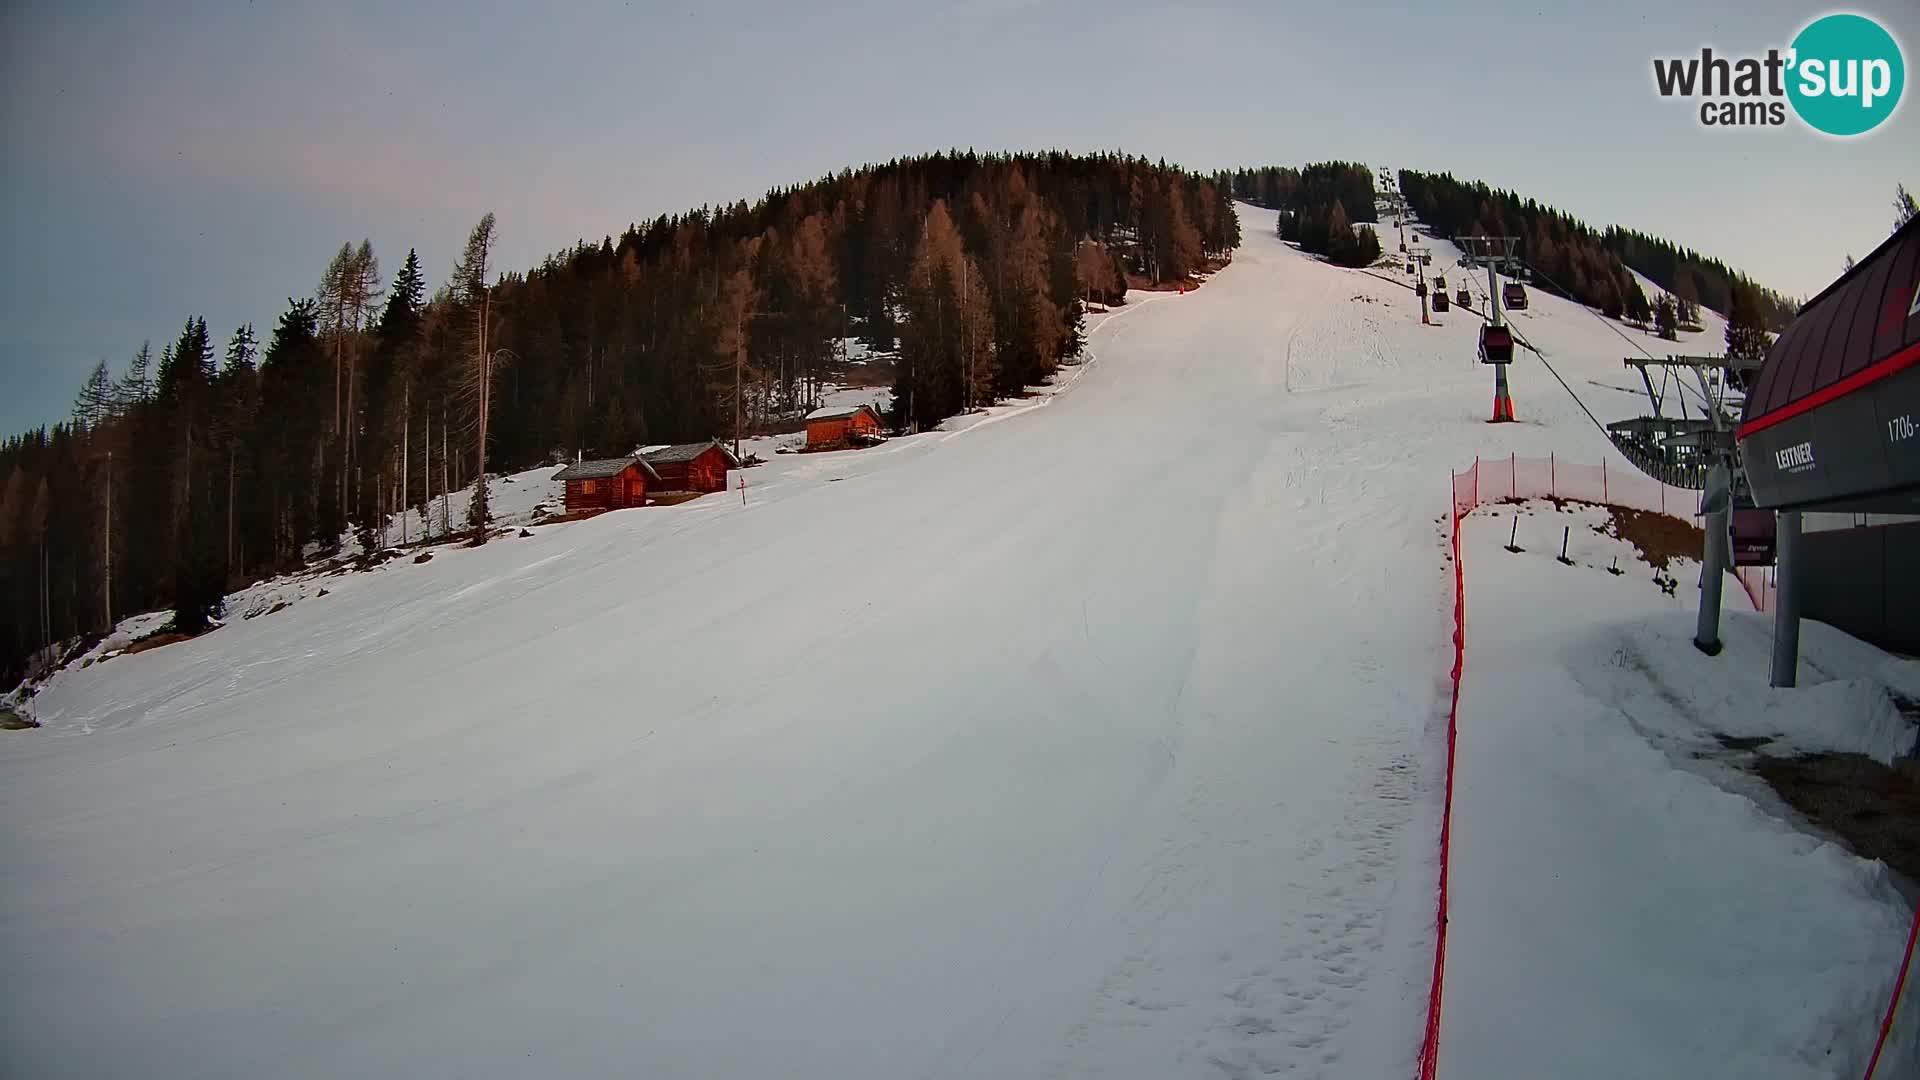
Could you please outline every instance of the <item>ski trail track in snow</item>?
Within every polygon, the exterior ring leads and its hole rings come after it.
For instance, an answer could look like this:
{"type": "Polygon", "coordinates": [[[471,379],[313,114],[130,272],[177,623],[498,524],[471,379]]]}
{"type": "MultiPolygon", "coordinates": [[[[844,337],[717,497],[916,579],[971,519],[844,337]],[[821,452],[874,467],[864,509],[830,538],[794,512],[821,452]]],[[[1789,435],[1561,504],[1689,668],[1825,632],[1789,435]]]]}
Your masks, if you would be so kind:
{"type": "Polygon", "coordinates": [[[1272,214],[1242,207],[1245,246],[1198,291],[1140,299],[1092,331],[1093,360],[1040,408],[855,454],[810,455],[749,472],[751,495],[599,517],[463,550],[205,637],[77,672],[41,703],[59,729],[100,733],[8,741],[0,758],[0,809],[12,831],[0,860],[1,1070],[38,1075],[475,1075],[513,1068],[549,1075],[885,1077],[1379,1077],[1411,1071],[1428,987],[1451,582],[1444,554],[1448,473],[1484,450],[1542,454],[1586,421],[1526,367],[1514,370],[1525,424],[1487,428],[1488,375],[1471,361],[1473,321],[1424,328],[1405,290],[1313,261],[1274,239],[1272,214]]]}

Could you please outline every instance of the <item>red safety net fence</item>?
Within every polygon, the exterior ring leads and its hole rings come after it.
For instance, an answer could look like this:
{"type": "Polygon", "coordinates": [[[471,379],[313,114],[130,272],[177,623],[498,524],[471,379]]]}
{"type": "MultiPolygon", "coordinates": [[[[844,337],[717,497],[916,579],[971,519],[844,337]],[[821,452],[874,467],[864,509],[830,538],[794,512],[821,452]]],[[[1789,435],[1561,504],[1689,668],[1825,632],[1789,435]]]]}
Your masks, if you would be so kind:
{"type": "MultiPolygon", "coordinates": [[[[1608,465],[1605,461],[1597,465],[1558,461],[1557,457],[1529,458],[1509,457],[1478,458],[1470,468],[1453,475],[1453,515],[1456,521],[1476,507],[1508,499],[1559,498],[1660,513],[1698,522],[1701,492],[1667,485],[1634,469],[1608,465]]],[[[1756,611],[1771,611],[1777,592],[1770,567],[1740,567],[1734,571],[1756,611]]]]}
{"type": "Polygon", "coordinates": [[[1700,492],[1667,486],[1635,470],[1558,461],[1557,457],[1523,458],[1511,454],[1505,458],[1477,458],[1472,467],[1452,475],[1451,546],[1455,583],[1450,702],[1447,720],[1445,779],[1439,847],[1439,879],[1436,918],[1436,945],[1427,1019],[1418,1061],[1420,1080],[1434,1080],[1437,1074],[1449,919],[1451,824],[1459,700],[1465,648],[1465,585],[1460,550],[1460,521],[1476,507],[1509,499],[1558,498],[1665,513],[1680,517],[1697,517],[1700,492]]]}
{"type": "Polygon", "coordinates": [[[1464,514],[1472,509],[1473,481],[1469,479],[1468,500],[1463,510],[1461,475],[1453,477],[1454,502],[1451,526],[1451,559],[1455,581],[1452,640],[1451,691],[1446,731],[1445,779],[1439,849],[1439,876],[1436,921],[1436,943],[1427,1019],[1419,1059],[1419,1080],[1436,1080],[1447,944],[1450,874],[1451,805],[1453,796],[1457,734],[1457,717],[1464,660],[1465,589],[1463,567],[1460,556],[1459,523],[1464,514]]]}
{"type": "MultiPolygon", "coordinates": [[[[1436,950],[1426,1025],[1418,1061],[1420,1080],[1436,1080],[1447,946],[1450,871],[1451,813],[1454,785],[1458,703],[1464,662],[1465,586],[1459,534],[1461,520],[1479,506],[1517,498],[1559,498],[1659,512],[1698,520],[1700,492],[1668,486],[1635,470],[1562,462],[1552,455],[1545,459],[1510,456],[1503,458],[1477,458],[1471,468],[1452,474],[1451,546],[1455,585],[1450,702],[1446,733],[1446,763],[1440,843],[1440,866],[1436,921],[1436,950]]],[[[1920,912],[1916,912],[1893,989],[1864,1078],[1873,1080],[1908,977],[1916,942],[1920,940],[1920,912]]],[[[1773,609],[1777,589],[1771,567],[1742,567],[1734,571],[1758,611],[1773,609]]]]}
{"type": "Polygon", "coordinates": [[[1473,466],[1453,475],[1455,516],[1462,516],[1477,506],[1515,498],[1558,498],[1645,510],[1686,518],[1697,518],[1701,492],[1666,485],[1634,469],[1559,461],[1557,457],[1525,458],[1512,455],[1500,458],[1477,458],[1473,466]]]}

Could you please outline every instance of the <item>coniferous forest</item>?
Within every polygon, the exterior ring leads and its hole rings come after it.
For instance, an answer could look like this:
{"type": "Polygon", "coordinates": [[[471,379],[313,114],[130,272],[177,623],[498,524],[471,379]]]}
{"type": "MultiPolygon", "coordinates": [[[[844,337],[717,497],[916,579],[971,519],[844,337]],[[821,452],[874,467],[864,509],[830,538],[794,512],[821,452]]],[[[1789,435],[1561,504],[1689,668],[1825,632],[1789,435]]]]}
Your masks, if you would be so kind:
{"type": "Polygon", "coordinates": [[[1799,306],[1795,301],[1761,286],[1722,263],[1653,236],[1612,226],[1602,233],[1549,206],[1479,182],[1461,182],[1448,173],[1399,172],[1400,189],[1414,215],[1444,238],[1472,234],[1517,236],[1521,261],[1536,272],[1535,284],[1598,309],[1609,316],[1645,322],[1659,314],[1627,269],[1640,273],[1673,296],[1683,324],[1697,304],[1727,316],[1760,314],[1766,326],[1778,331],[1790,323],[1799,306]]]}
{"type": "Polygon", "coordinates": [[[1286,240],[1299,243],[1303,251],[1324,256],[1337,264],[1352,267],[1371,266],[1383,252],[1372,224],[1378,222],[1373,172],[1359,163],[1337,162],[1314,163],[1300,170],[1280,165],[1218,173],[1215,183],[1231,192],[1234,198],[1279,211],[1279,235],[1286,240]]]}
{"type": "Polygon", "coordinates": [[[100,634],[129,612],[168,608],[178,631],[193,633],[219,617],[226,592],[334,551],[353,532],[367,551],[381,542],[390,515],[410,505],[443,533],[469,529],[484,540],[486,475],[565,457],[622,454],[639,445],[750,433],[811,404],[851,336],[891,355],[895,426],[920,428],[1040,382],[1080,350],[1083,303],[1122,301],[1127,288],[1182,283],[1239,244],[1238,223],[1225,186],[1167,164],[1114,154],[938,154],[861,168],[745,202],[661,217],[555,254],[525,272],[494,267],[494,216],[479,221],[443,284],[409,250],[388,273],[368,241],[346,243],[318,268],[316,290],[219,337],[197,314],[114,370],[103,361],[79,389],[71,419],[0,443],[0,677],[11,682],[51,643],[100,634]],[[470,505],[450,505],[449,494],[473,486],[470,505]]]}

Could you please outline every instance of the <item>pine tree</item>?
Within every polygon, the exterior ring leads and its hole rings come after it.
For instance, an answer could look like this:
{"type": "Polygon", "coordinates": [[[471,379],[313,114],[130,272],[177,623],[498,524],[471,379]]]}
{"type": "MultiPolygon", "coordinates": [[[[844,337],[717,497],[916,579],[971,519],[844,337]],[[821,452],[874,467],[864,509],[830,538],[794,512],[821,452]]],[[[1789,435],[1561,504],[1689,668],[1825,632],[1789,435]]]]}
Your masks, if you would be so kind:
{"type": "Polygon", "coordinates": [[[1086,303],[1114,304],[1124,299],[1125,285],[1124,280],[1116,266],[1112,253],[1100,241],[1087,236],[1074,249],[1074,268],[1077,287],[1086,303]]]}
{"type": "Polygon", "coordinates": [[[225,372],[254,372],[258,347],[258,342],[251,323],[246,323],[237,328],[229,341],[225,357],[225,372]]]}
{"type": "Polygon", "coordinates": [[[1167,185],[1168,228],[1166,232],[1163,274],[1183,282],[1202,268],[1202,239],[1199,230],[1193,225],[1185,197],[1176,179],[1168,178],[1167,185]]]}
{"type": "Polygon", "coordinates": [[[1653,310],[1637,280],[1628,277],[1623,284],[1626,319],[1634,323],[1645,325],[1653,316],[1653,310]]]}
{"type": "Polygon", "coordinates": [[[173,626],[179,633],[201,633],[220,612],[224,596],[216,538],[219,534],[212,479],[215,450],[213,383],[213,353],[204,319],[189,320],[175,344],[167,351],[156,381],[155,396],[166,430],[170,534],[173,626]]]}
{"type": "Polygon", "coordinates": [[[223,581],[231,587],[245,575],[250,553],[266,551],[267,546],[255,489],[258,474],[255,450],[257,413],[259,408],[259,375],[256,365],[258,344],[251,322],[238,327],[228,342],[224,366],[214,380],[216,469],[222,499],[216,509],[221,522],[223,581]]]}
{"type": "Polygon", "coordinates": [[[1916,204],[1915,198],[1902,184],[1896,184],[1896,191],[1893,203],[1896,214],[1893,228],[1894,232],[1903,227],[1920,212],[1920,205],[1916,204]]]}
{"type": "Polygon", "coordinates": [[[73,416],[77,426],[85,430],[96,429],[116,414],[116,391],[105,360],[100,360],[96,364],[75,400],[73,408],[73,416]]]}
{"type": "MultiPolygon", "coordinates": [[[[929,251],[927,256],[937,260],[958,293],[956,302],[970,309],[976,295],[972,282],[984,272],[993,276],[993,361],[999,369],[995,385],[1000,393],[1013,394],[1044,381],[1056,368],[1068,330],[1063,313],[1053,300],[1050,276],[1051,224],[1047,210],[1030,200],[1021,205],[1011,229],[1001,233],[1000,249],[990,268],[969,270],[963,250],[943,246],[929,251]]],[[[972,375],[984,351],[981,343],[962,338],[963,409],[980,402],[972,387],[981,381],[972,375]]],[[[1162,251],[1162,265],[1177,273],[1186,254],[1178,240],[1162,251]]],[[[1179,233],[1182,227],[1177,214],[1170,221],[1170,233],[1179,233]]]]}
{"type": "Polygon", "coordinates": [[[368,463],[360,471],[355,515],[361,552],[369,554],[384,545],[387,515],[400,507],[388,505],[388,495],[395,482],[393,454],[397,427],[406,421],[395,407],[396,387],[410,384],[421,324],[421,307],[425,285],[416,252],[411,250],[388,292],[387,302],[374,329],[373,346],[367,354],[357,427],[362,441],[362,461],[368,463]]]}
{"type": "Polygon", "coordinates": [[[268,542],[259,550],[260,565],[268,569],[288,569],[299,566],[305,545],[326,536],[319,511],[319,491],[328,487],[320,465],[329,414],[321,406],[330,383],[328,361],[320,336],[318,307],[308,300],[290,300],[287,310],[281,314],[261,363],[259,374],[260,398],[257,429],[263,435],[257,448],[261,489],[257,499],[268,542]]]}
{"type": "Polygon", "coordinates": [[[475,441],[475,483],[468,514],[474,545],[485,544],[487,537],[486,526],[490,518],[487,467],[488,429],[497,353],[491,340],[491,295],[488,283],[491,251],[494,238],[495,215],[488,211],[472,231],[449,284],[453,300],[467,310],[472,326],[470,366],[462,389],[472,415],[475,441]]]}
{"type": "Polygon", "coordinates": [[[705,369],[708,393],[718,403],[737,455],[748,411],[747,387],[758,375],[750,366],[751,324],[762,300],[750,269],[759,253],[760,237],[755,237],[739,248],[736,267],[717,279],[717,288],[711,304],[711,320],[703,335],[711,342],[705,369]]]}
{"type": "Polygon", "coordinates": [[[143,342],[140,349],[131,360],[127,371],[120,381],[117,399],[120,407],[130,407],[148,402],[151,393],[150,368],[152,361],[150,342],[143,342]]]}
{"type": "Polygon", "coordinates": [[[1361,225],[1355,237],[1352,260],[1349,265],[1356,267],[1367,267],[1378,261],[1382,253],[1381,243],[1375,230],[1371,225],[1361,225]]]}
{"type": "Polygon", "coordinates": [[[1333,261],[1342,265],[1354,265],[1356,258],[1356,245],[1350,220],[1343,204],[1336,200],[1328,213],[1326,230],[1325,253],[1333,261]]]}
{"type": "MultiPolygon", "coordinates": [[[[929,211],[903,293],[899,352],[893,398],[897,424],[903,427],[929,427],[965,408],[969,398],[980,402],[993,382],[1007,383],[996,343],[1004,338],[992,315],[991,287],[978,265],[966,255],[961,237],[944,202],[937,199],[929,211]]],[[[1012,306],[1032,317],[1038,314],[1033,307],[1017,300],[1012,306]]],[[[1031,299],[1031,294],[1023,291],[1013,294],[1031,299]]]]}
{"type": "Polygon", "coordinates": [[[1757,364],[1763,360],[1772,342],[1766,328],[1764,311],[1755,290],[1748,286],[1736,283],[1733,288],[1731,308],[1725,333],[1726,355],[1730,361],[1738,361],[1748,364],[1757,364]]]}
{"type": "Polygon", "coordinates": [[[809,405],[817,394],[833,354],[833,344],[841,330],[841,319],[838,274],[831,248],[830,223],[826,215],[816,212],[804,218],[792,236],[787,264],[790,270],[795,306],[792,344],[795,351],[795,372],[807,382],[809,405]]]}
{"type": "Polygon", "coordinates": [[[1677,317],[1675,300],[1670,294],[1662,293],[1654,306],[1653,313],[1654,324],[1658,337],[1667,340],[1677,340],[1677,317]]]}
{"type": "Polygon", "coordinates": [[[1677,277],[1673,290],[1677,323],[1683,327],[1698,328],[1698,305],[1697,294],[1690,275],[1682,274],[1677,277]]]}

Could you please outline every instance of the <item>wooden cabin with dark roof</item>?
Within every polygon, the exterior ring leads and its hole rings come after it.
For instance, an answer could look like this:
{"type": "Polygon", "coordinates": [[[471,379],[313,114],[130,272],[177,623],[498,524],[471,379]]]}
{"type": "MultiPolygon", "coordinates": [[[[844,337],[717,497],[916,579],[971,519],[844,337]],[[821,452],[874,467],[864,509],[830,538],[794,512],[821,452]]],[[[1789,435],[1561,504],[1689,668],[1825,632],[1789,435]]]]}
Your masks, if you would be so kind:
{"type": "Polygon", "coordinates": [[[739,462],[731,452],[715,440],[672,445],[645,452],[641,458],[653,471],[658,480],[658,490],[671,491],[716,492],[726,490],[728,470],[739,467],[739,462]]]}
{"type": "Polygon", "coordinates": [[[815,410],[806,417],[806,445],[809,450],[832,449],[876,441],[882,436],[883,424],[877,411],[869,405],[862,404],[855,406],[825,407],[815,410]]]}
{"type": "Polygon", "coordinates": [[[643,506],[650,492],[661,488],[661,477],[647,461],[637,456],[579,461],[567,466],[551,478],[565,483],[565,509],[569,513],[643,506]]]}

